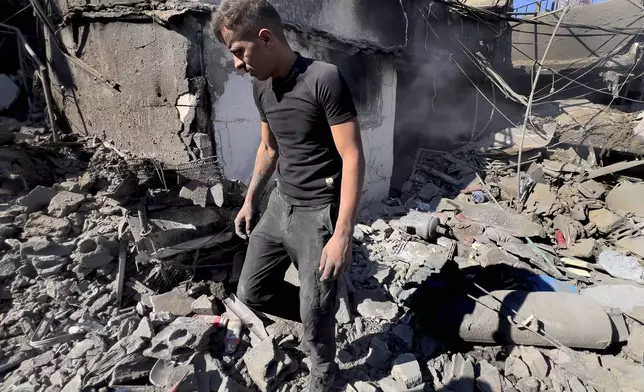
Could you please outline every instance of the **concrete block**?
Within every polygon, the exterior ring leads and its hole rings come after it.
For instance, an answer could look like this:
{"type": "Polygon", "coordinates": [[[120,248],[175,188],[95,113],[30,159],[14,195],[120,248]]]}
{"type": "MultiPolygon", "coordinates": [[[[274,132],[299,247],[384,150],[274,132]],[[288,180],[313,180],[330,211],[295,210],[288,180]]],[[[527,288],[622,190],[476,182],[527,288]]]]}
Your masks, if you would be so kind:
{"type": "Polygon", "coordinates": [[[53,198],[57,195],[57,191],[39,185],[30,192],[30,193],[22,197],[17,200],[17,204],[21,205],[27,208],[27,213],[35,212],[40,210],[48,206],[53,198]]]}
{"type": "Polygon", "coordinates": [[[188,296],[186,293],[179,289],[176,289],[166,293],[150,297],[154,312],[162,312],[166,311],[176,316],[186,316],[192,312],[192,306],[194,299],[188,296]]]}
{"type": "Polygon", "coordinates": [[[511,356],[506,359],[505,368],[505,375],[508,376],[513,375],[518,379],[525,378],[530,376],[530,372],[528,366],[518,357],[511,356]]]}
{"type": "Polygon", "coordinates": [[[388,300],[385,294],[378,290],[357,290],[354,295],[354,303],[359,314],[364,317],[369,318],[376,318],[386,320],[393,320],[397,315],[399,310],[397,305],[393,302],[388,300]]]}
{"type": "Polygon", "coordinates": [[[81,203],[85,200],[85,196],[81,194],[65,191],[61,191],[52,198],[48,207],[48,215],[60,218],[65,217],[71,213],[77,211],[81,203]]]}
{"type": "Polygon", "coordinates": [[[392,370],[392,375],[395,380],[404,384],[407,389],[415,387],[422,383],[422,375],[419,364],[413,354],[403,354],[394,359],[392,370]]]}
{"type": "Polygon", "coordinates": [[[603,208],[604,209],[594,210],[589,212],[589,221],[597,226],[598,231],[603,234],[608,234],[620,226],[622,222],[622,218],[607,209],[603,208]]]}
{"type": "Polygon", "coordinates": [[[537,349],[533,347],[529,346],[522,346],[520,349],[521,358],[530,370],[530,374],[536,377],[540,378],[544,378],[548,376],[549,370],[549,366],[543,354],[537,349]]]}
{"type": "Polygon", "coordinates": [[[279,348],[274,340],[270,337],[265,339],[258,345],[247,352],[243,357],[244,362],[248,369],[248,373],[259,389],[263,392],[273,391],[287,376],[296,371],[299,367],[289,354],[279,348]]]}

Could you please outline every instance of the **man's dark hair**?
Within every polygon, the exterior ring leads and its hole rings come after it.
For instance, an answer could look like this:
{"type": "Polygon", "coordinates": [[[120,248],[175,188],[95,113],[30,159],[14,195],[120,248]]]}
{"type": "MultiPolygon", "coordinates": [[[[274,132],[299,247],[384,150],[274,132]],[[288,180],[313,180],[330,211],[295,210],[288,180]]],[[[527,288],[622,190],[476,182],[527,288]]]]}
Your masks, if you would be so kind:
{"type": "Polygon", "coordinates": [[[223,42],[221,31],[223,26],[232,31],[236,39],[250,39],[256,36],[262,28],[268,28],[279,39],[285,41],[281,18],[275,7],[266,0],[222,0],[220,5],[215,13],[213,17],[213,26],[216,35],[219,41],[223,42]]]}

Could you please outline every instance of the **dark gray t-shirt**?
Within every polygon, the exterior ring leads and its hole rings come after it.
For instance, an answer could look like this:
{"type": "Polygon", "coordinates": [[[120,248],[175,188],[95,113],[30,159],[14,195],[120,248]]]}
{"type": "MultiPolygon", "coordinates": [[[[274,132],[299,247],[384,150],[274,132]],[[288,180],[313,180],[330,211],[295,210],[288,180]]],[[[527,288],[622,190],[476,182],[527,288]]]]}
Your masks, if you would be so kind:
{"type": "Polygon", "coordinates": [[[262,121],[268,124],[278,143],[279,153],[277,172],[279,189],[289,204],[309,206],[339,201],[342,166],[342,160],[335,146],[330,127],[348,121],[357,115],[352,96],[347,84],[337,67],[331,64],[302,57],[298,54],[297,60],[288,75],[281,79],[270,78],[265,81],[253,80],[253,89],[255,101],[262,121]]]}

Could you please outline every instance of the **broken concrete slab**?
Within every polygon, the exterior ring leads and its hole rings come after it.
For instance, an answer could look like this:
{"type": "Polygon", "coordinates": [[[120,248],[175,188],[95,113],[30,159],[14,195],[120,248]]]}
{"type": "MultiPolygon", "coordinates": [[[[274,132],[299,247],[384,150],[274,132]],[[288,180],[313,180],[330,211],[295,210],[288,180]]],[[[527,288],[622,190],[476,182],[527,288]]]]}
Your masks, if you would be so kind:
{"type": "Polygon", "coordinates": [[[581,183],[577,184],[577,189],[584,197],[594,199],[600,199],[604,195],[606,191],[606,187],[604,185],[593,180],[588,180],[581,183]]]}
{"type": "Polygon", "coordinates": [[[244,354],[243,360],[247,367],[249,375],[259,389],[263,392],[273,391],[287,376],[297,371],[299,367],[289,354],[279,348],[273,338],[269,337],[256,346],[251,349],[244,354]]]}
{"type": "Polygon", "coordinates": [[[413,241],[409,241],[402,244],[396,251],[395,256],[411,264],[422,264],[427,266],[436,271],[440,271],[448,261],[449,254],[449,250],[439,245],[413,241]]]}
{"type": "Polygon", "coordinates": [[[76,246],[73,242],[68,242],[60,244],[50,241],[45,238],[30,238],[29,240],[20,244],[20,255],[23,259],[27,259],[31,257],[50,256],[55,256],[66,257],[71,255],[76,246]]]}
{"type": "Polygon", "coordinates": [[[52,198],[48,207],[48,215],[59,218],[65,217],[71,213],[77,211],[81,203],[85,200],[85,196],[81,194],[65,191],[61,191],[52,198]]]}
{"type": "Polygon", "coordinates": [[[535,214],[540,215],[549,215],[554,205],[557,201],[557,195],[550,190],[550,186],[542,183],[537,183],[527,200],[526,207],[528,211],[534,211],[535,214]]]}
{"type": "Polygon", "coordinates": [[[137,360],[124,365],[117,365],[114,369],[110,382],[110,386],[127,385],[133,384],[142,379],[147,379],[157,359],[140,356],[137,360]]]}
{"type": "Polygon", "coordinates": [[[63,257],[55,256],[37,256],[39,257],[32,258],[31,262],[36,271],[39,276],[46,277],[55,275],[61,272],[64,267],[69,263],[69,259],[63,257]]]}
{"type": "Polygon", "coordinates": [[[392,320],[397,316],[399,309],[395,303],[387,299],[387,296],[379,290],[363,290],[357,290],[354,294],[354,304],[358,313],[362,316],[368,318],[376,318],[386,320],[392,320]]]}
{"type": "Polygon", "coordinates": [[[112,245],[109,240],[99,235],[98,237],[86,238],[79,242],[77,248],[73,253],[71,257],[78,265],[78,273],[85,275],[89,274],[96,269],[111,263],[115,258],[111,250],[112,245]]]}
{"type": "Polygon", "coordinates": [[[627,355],[630,358],[636,362],[640,363],[644,363],[644,326],[637,324],[633,324],[630,329],[630,333],[628,337],[628,344],[624,347],[624,351],[627,355]]]}
{"type": "Polygon", "coordinates": [[[566,257],[581,258],[591,258],[597,248],[597,240],[590,238],[580,239],[567,249],[561,251],[562,255],[566,257]]]}
{"type": "Polygon", "coordinates": [[[392,375],[395,380],[400,382],[404,385],[406,389],[414,388],[422,383],[422,375],[420,367],[414,355],[412,354],[402,354],[394,359],[392,369],[392,375]]]}
{"type": "Polygon", "coordinates": [[[366,361],[368,365],[377,369],[385,369],[389,368],[390,359],[392,354],[386,342],[377,337],[375,337],[371,340],[366,361]]]}
{"type": "Polygon", "coordinates": [[[535,377],[528,377],[519,380],[516,384],[517,389],[521,392],[539,392],[541,384],[539,380],[535,377]]]}
{"type": "Polygon", "coordinates": [[[478,362],[478,366],[479,370],[477,373],[479,374],[476,380],[476,384],[479,389],[483,392],[503,392],[500,373],[498,369],[487,361],[483,360],[478,362]]]}
{"type": "MultiPolygon", "coordinates": [[[[207,295],[202,295],[197,299],[193,301],[190,308],[193,313],[201,315],[215,315],[215,308],[213,303],[207,295]]],[[[172,313],[180,316],[184,316],[187,314],[180,314],[172,313]]],[[[179,302],[183,302],[182,298],[179,302]]]]}
{"type": "Polygon", "coordinates": [[[181,289],[175,289],[166,293],[149,297],[155,313],[162,312],[168,312],[173,315],[178,316],[186,316],[192,312],[191,306],[194,301],[194,299],[190,297],[181,289]]]}
{"type": "Polygon", "coordinates": [[[625,182],[615,187],[606,197],[606,205],[608,209],[617,214],[622,216],[629,215],[634,215],[641,218],[644,218],[644,203],[638,202],[639,198],[633,195],[644,195],[644,183],[635,183],[625,182]]]}
{"type": "Polygon", "coordinates": [[[195,351],[201,351],[208,343],[211,335],[214,331],[212,324],[208,323],[201,319],[195,318],[179,317],[162,330],[155,336],[152,339],[150,348],[143,353],[147,356],[167,360],[174,360],[185,359],[195,351]]]}
{"type": "Polygon", "coordinates": [[[595,224],[600,233],[605,234],[609,234],[621,225],[623,221],[621,217],[613,213],[607,209],[603,208],[604,209],[594,210],[589,212],[589,221],[594,224],[595,224]]]}
{"type": "Polygon", "coordinates": [[[109,378],[114,370],[118,366],[126,366],[134,363],[138,361],[146,344],[145,340],[136,336],[128,336],[113,345],[103,356],[97,356],[98,360],[94,362],[89,366],[87,375],[83,379],[83,385],[89,386],[93,386],[105,381],[109,378]]]}
{"type": "Polygon", "coordinates": [[[139,323],[136,329],[133,333],[134,336],[138,336],[144,338],[150,339],[154,337],[154,328],[151,321],[148,317],[143,317],[139,323]]]}
{"type": "Polygon", "coordinates": [[[609,370],[613,374],[615,375],[618,383],[622,390],[631,390],[636,391],[640,390],[644,384],[644,368],[640,365],[623,358],[607,355],[603,355],[601,358],[602,367],[609,370]]]}
{"type": "Polygon", "coordinates": [[[521,358],[530,370],[530,374],[534,376],[542,379],[548,376],[549,370],[549,366],[543,354],[537,349],[533,347],[527,346],[521,346],[520,349],[521,358]]]}
{"type": "Polygon", "coordinates": [[[28,194],[20,198],[16,201],[18,205],[23,206],[27,208],[27,213],[30,213],[42,210],[49,205],[54,196],[56,196],[57,192],[58,191],[39,185],[28,194]]]}
{"type": "Polygon", "coordinates": [[[464,215],[472,221],[487,227],[497,227],[512,235],[519,237],[529,237],[542,236],[544,233],[542,226],[536,223],[531,221],[525,217],[505,210],[502,210],[493,205],[487,204],[480,204],[458,203],[458,205],[464,215]]]}
{"type": "Polygon", "coordinates": [[[644,307],[644,287],[626,284],[617,284],[615,285],[599,285],[586,288],[580,291],[581,295],[591,298],[605,308],[614,309],[618,309],[628,314],[635,309],[639,307],[644,307]]]}
{"type": "Polygon", "coordinates": [[[71,230],[72,226],[69,220],[62,218],[57,218],[39,214],[31,214],[25,225],[23,233],[23,238],[36,237],[66,238],[71,230]]]}
{"type": "Polygon", "coordinates": [[[603,251],[598,258],[598,263],[613,277],[644,283],[644,268],[636,258],[616,251],[603,251]]]}
{"type": "Polygon", "coordinates": [[[473,362],[469,359],[465,359],[461,353],[452,355],[451,365],[447,367],[443,381],[450,390],[457,391],[474,391],[475,376],[473,362]]]}
{"type": "Polygon", "coordinates": [[[615,243],[616,246],[636,255],[644,259],[644,236],[637,237],[626,237],[619,240],[615,243]]]}
{"type": "Polygon", "coordinates": [[[528,366],[518,357],[511,356],[506,359],[505,365],[505,369],[504,374],[507,376],[514,376],[518,379],[525,378],[530,376],[530,372],[528,366]]]}
{"type": "Polygon", "coordinates": [[[20,257],[8,254],[0,259],[0,281],[15,276],[20,266],[20,257]]]}

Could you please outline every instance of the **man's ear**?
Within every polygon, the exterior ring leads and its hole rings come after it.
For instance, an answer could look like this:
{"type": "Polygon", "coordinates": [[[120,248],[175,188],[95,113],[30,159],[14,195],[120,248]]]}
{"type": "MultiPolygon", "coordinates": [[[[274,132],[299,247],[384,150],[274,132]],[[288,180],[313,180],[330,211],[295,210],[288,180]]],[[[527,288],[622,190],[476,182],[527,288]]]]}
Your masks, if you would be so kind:
{"type": "Polygon", "coordinates": [[[268,47],[272,47],[274,43],[274,37],[271,31],[267,29],[264,28],[259,31],[258,35],[260,39],[264,44],[264,45],[268,47]]]}

